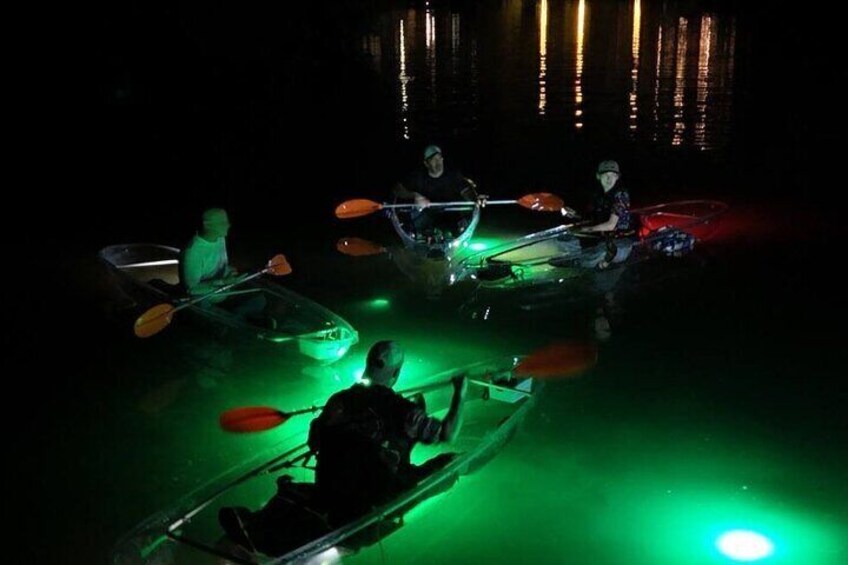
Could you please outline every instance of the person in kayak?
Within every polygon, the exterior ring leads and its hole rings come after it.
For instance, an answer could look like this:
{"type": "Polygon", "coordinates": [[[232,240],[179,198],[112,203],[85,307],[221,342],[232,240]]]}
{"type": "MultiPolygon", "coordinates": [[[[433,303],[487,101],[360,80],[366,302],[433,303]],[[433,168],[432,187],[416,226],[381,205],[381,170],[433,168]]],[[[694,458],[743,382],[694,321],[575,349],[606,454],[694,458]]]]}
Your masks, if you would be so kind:
{"type": "MultiPolygon", "coordinates": [[[[236,270],[229,264],[226,240],[231,225],[226,210],[219,208],[211,208],[203,211],[201,229],[194,236],[182,252],[180,263],[180,278],[183,288],[190,298],[195,298],[212,292],[219,288],[239,281],[240,277],[236,270]]],[[[265,325],[272,326],[276,325],[272,317],[265,315],[266,299],[262,292],[257,292],[228,295],[224,292],[210,297],[200,302],[201,306],[219,305],[246,319],[265,325]]]]}
{"type": "Polygon", "coordinates": [[[615,263],[624,262],[630,255],[634,241],[632,235],[632,223],[630,211],[630,195],[620,181],[621,175],[619,164],[613,160],[604,160],[599,163],[595,176],[599,184],[594,192],[586,214],[582,215],[589,223],[560,238],[560,244],[566,251],[580,257],[578,261],[581,267],[604,269],[615,263]]]}
{"type": "Polygon", "coordinates": [[[425,239],[432,237],[436,240],[451,239],[461,233],[470,222],[469,214],[462,214],[459,222],[454,221],[456,217],[446,212],[439,212],[428,208],[432,202],[469,201],[484,206],[487,197],[477,194],[475,182],[454,169],[446,168],[442,151],[437,145],[430,145],[425,148],[423,155],[423,168],[416,169],[403,181],[396,184],[393,191],[397,201],[413,201],[419,208],[410,214],[411,231],[425,239]]]}
{"type": "Polygon", "coordinates": [[[413,448],[417,443],[431,444],[450,441],[457,435],[462,424],[462,406],[468,383],[462,375],[452,380],[454,390],[448,414],[441,420],[427,415],[422,396],[412,401],[391,390],[398,378],[404,361],[404,351],[395,341],[379,341],[369,350],[362,382],[335,394],[330,398],[320,415],[311,423],[308,442],[316,457],[316,484],[325,499],[332,502],[330,514],[342,521],[365,512],[412,487],[431,473],[449,463],[456,454],[442,454],[417,467],[409,459],[413,448]]]}
{"type": "MultiPolygon", "coordinates": [[[[412,487],[432,473],[448,464],[457,454],[451,453],[440,454],[419,466],[410,463],[410,453],[417,443],[431,444],[451,441],[458,433],[462,424],[462,405],[468,385],[464,375],[451,380],[454,390],[448,414],[441,420],[427,415],[422,396],[412,401],[391,390],[398,378],[404,359],[403,349],[395,341],[379,341],[369,350],[362,381],[331,396],[320,415],[310,423],[308,444],[316,459],[315,483],[295,483],[290,475],[283,475],[277,479],[277,492],[260,510],[253,512],[245,507],[223,507],[219,512],[219,520],[228,540],[252,552],[279,555],[346,524],[412,487]]],[[[449,481],[439,489],[449,488],[449,481]]]]}

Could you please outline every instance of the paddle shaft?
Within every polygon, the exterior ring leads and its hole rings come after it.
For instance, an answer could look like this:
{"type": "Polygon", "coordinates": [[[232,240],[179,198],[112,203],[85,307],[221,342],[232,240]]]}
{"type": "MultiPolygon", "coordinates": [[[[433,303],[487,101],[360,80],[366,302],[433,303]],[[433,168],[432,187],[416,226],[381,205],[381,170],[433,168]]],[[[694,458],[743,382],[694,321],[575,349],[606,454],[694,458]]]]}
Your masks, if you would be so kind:
{"type": "MultiPolygon", "coordinates": [[[[433,383],[400,391],[398,394],[405,396],[427,392],[445,387],[451,384],[452,381],[441,381],[443,382],[433,383]]],[[[531,397],[532,393],[525,391],[474,379],[467,379],[469,383],[477,385],[507,392],[514,392],[531,397]]],[[[324,406],[313,406],[311,407],[283,413],[288,417],[290,417],[315,412],[324,408],[324,406]]]]}
{"type": "Polygon", "coordinates": [[[242,278],[232,283],[226,285],[206,294],[190,300],[176,307],[171,313],[175,312],[200,302],[211,296],[218,294],[223,293],[236,286],[258,277],[269,271],[269,269],[267,268],[242,278]]]}
{"type": "MultiPolygon", "coordinates": [[[[426,206],[422,206],[425,208],[444,207],[473,207],[479,204],[475,201],[454,201],[450,202],[445,202],[431,203],[426,206]]],[[[382,204],[379,206],[383,209],[394,209],[409,208],[413,207],[418,208],[423,208],[415,203],[409,203],[407,204],[382,204]]],[[[492,205],[517,204],[519,200],[487,200],[485,206],[492,205]]]]}
{"type": "MultiPolygon", "coordinates": [[[[437,383],[433,383],[416,387],[402,391],[399,394],[406,396],[407,395],[421,393],[439,389],[451,384],[451,381],[444,381],[437,383]]],[[[528,396],[532,395],[529,392],[504,386],[499,385],[485,381],[474,379],[466,379],[471,384],[508,392],[516,392],[528,396]]]]}

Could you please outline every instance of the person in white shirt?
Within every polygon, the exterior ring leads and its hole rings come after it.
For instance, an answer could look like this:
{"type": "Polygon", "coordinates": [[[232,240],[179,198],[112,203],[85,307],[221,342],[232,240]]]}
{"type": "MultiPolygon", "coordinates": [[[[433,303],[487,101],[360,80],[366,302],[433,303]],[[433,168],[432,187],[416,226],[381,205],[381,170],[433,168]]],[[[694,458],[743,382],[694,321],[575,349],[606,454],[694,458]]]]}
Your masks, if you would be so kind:
{"type": "MultiPolygon", "coordinates": [[[[227,251],[226,240],[231,225],[226,210],[219,208],[212,208],[204,211],[202,217],[202,228],[191,240],[184,250],[180,262],[181,282],[190,299],[208,294],[224,286],[238,282],[240,276],[229,263],[227,251]]],[[[230,295],[225,292],[209,297],[198,303],[203,306],[219,305],[243,317],[267,326],[274,319],[266,316],[264,312],[267,300],[261,292],[242,293],[230,295]]]]}

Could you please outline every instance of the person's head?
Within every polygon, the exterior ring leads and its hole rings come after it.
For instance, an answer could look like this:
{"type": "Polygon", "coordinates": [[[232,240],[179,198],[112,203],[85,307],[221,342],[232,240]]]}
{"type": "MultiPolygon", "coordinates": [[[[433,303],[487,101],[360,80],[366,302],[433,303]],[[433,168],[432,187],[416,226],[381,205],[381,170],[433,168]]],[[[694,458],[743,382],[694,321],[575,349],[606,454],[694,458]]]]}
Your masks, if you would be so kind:
{"type": "Polygon", "coordinates": [[[444,162],[441,149],[435,145],[430,145],[425,148],[423,156],[424,160],[423,161],[426,168],[431,177],[440,177],[444,170],[444,162]]]}
{"type": "Polygon", "coordinates": [[[222,237],[226,237],[229,231],[230,225],[229,219],[226,210],[219,208],[212,208],[204,211],[202,216],[203,236],[210,240],[216,240],[222,237]]]}
{"type": "Polygon", "coordinates": [[[596,172],[596,177],[602,186],[605,192],[610,191],[614,186],[620,177],[620,171],[619,164],[613,160],[604,160],[599,165],[596,172]]]}
{"type": "Polygon", "coordinates": [[[404,360],[404,352],[400,345],[393,341],[389,340],[379,341],[372,346],[368,353],[366,361],[366,367],[363,375],[363,379],[368,379],[372,384],[385,386],[391,388],[396,382],[399,376],[404,360]]]}

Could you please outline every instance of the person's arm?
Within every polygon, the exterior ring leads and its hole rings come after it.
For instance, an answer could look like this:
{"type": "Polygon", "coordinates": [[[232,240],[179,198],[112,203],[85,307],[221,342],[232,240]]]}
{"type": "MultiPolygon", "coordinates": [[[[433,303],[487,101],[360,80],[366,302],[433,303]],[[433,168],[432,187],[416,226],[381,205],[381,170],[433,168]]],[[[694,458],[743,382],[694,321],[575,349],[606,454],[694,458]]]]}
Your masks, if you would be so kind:
{"type": "Polygon", "coordinates": [[[630,201],[628,192],[624,189],[615,194],[609,218],[605,221],[582,229],[585,232],[607,232],[614,231],[618,226],[619,221],[623,217],[627,217],[629,213],[630,201]]]}
{"type": "Polygon", "coordinates": [[[403,200],[413,200],[415,204],[421,207],[426,207],[430,205],[430,200],[421,194],[410,190],[402,183],[398,182],[395,186],[393,192],[396,198],[403,200]]]}
{"type": "Polygon", "coordinates": [[[434,417],[428,416],[423,406],[412,401],[406,400],[411,405],[408,409],[405,421],[405,432],[410,439],[427,444],[452,441],[457,435],[462,424],[462,409],[464,397],[468,384],[464,376],[460,376],[453,379],[454,392],[448,413],[442,421],[434,417]]]}
{"type": "Polygon", "coordinates": [[[181,280],[185,288],[190,296],[201,296],[212,292],[224,286],[238,282],[244,276],[239,274],[236,270],[230,266],[227,259],[227,264],[224,270],[224,276],[202,280],[203,272],[203,259],[202,254],[193,248],[189,247],[184,253],[181,262],[181,280]]]}
{"type": "Polygon", "coordinates": [[[190,247],[185,252],[181,261],[181,281],[185,289],[190,296],[200,296],[214,291],[218,286],[212,281],[201,281],[202,275],[202,259],[199,253],[190,247]]]}
{"type": "Polygon", "coordinates": [[[614,212],[612,212],[608,220],[604,222],[597,224],[580,228],[584,232],[598,232],[613,231],[617,225],[619,220],[619,216],[614,212]]]}
{"type": "Polygon", "coordinates": [[[440,436],[440,440],[446,442],[452,441],[458,434],[462,425],[464,397],[468,386],[468,382],[464,375],[452,378],[454,388],[454,392],[448,413],[442,423],[440,436]]]}

